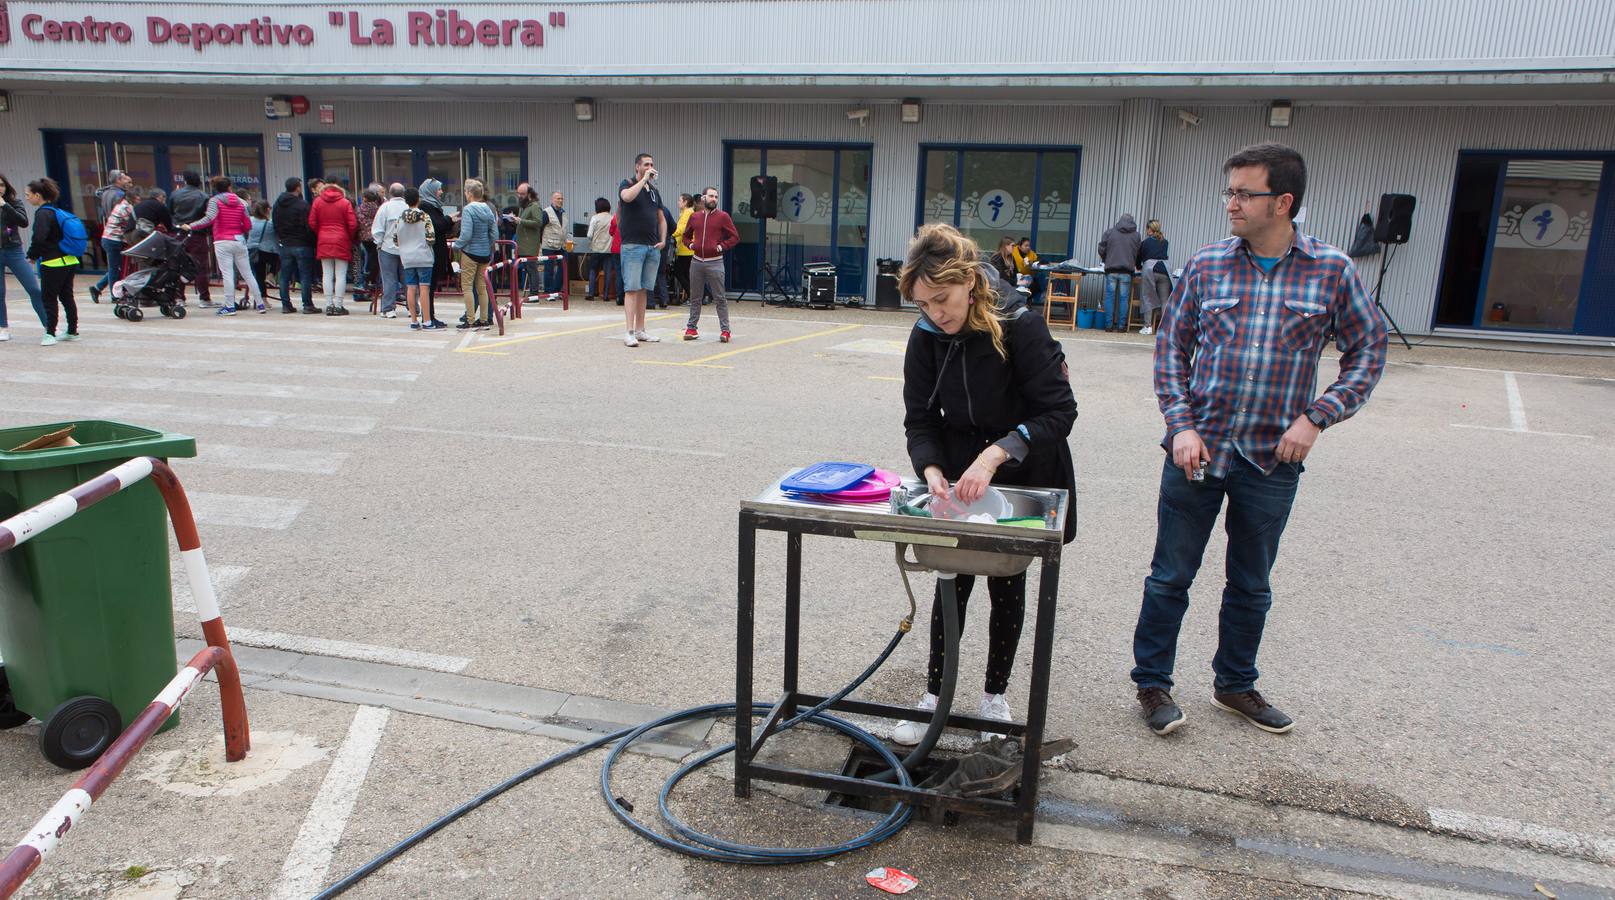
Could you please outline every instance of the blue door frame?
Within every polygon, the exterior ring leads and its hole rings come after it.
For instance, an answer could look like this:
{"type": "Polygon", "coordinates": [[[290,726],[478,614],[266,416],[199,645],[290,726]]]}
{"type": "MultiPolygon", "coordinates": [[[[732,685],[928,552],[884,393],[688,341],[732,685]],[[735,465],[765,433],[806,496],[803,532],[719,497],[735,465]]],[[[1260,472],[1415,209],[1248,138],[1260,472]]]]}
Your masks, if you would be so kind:
{"type": "MultiPolygon", "coordinates": [[[[814,149],[835,151],[832,176],[836,194],[831,205],[830,240],[830,257],[837,265],[837,293],[841,296],[865,296],[869,274],[868,255],[870,236],[866,234],[864,244],[857,254],[858,275],[849,274],[840,263],[842,252],[839,242],[839,224],[842,151],[870,150],[870,163],[872,172],[874,144],[865,142],[810,142],[743,140],[725,140],[723,164],[723,201],[725,211],[734,214],[733,153],[736,149],[755,149],[759,151],[759,174],[768,174],[768,149],[814,149]]],[[[767,258],[767,228],[759,221],[756,264],[746,267],[744,274],[738,264],[727,272],[728,288],[755,291],[763,286],[762,264],[767,258]]],[[[793,280],[784,282],[787,287],[794,289],[800,285],[799,273],[792,273],[793,280]]],[[[872,191],[866,183],[865,194],[873,207],[872,191]]],[[[869,221],[873,222],[873,208],[869,212],[869,221]]]]}
{"type": "MultiPolygon", "coordinates": [[[[1603,164],[1595,207],[1592,233],[1589,238],[1575,317],[1571,329],[1513,329],[1524,333],[1554,335],[1615,336],[1615,267],[1615,263],[1599,265],[1606,257],[1615,261],[1615,227],[1610,227],[1611,216],[1615,216],[1615,152],[1599,151],[1486,150],[1482,151],[1459,151],[1459,166],[1466,159],[1484,158],[1502,161],[1497,177],[1488,226],[1487,243],[1476,300],[1473,328],[1490,332],[1505,332],[1512,329],[1486,325],[1487,297],[1496,237],[1496,224],[1500,214],[1507,174],[1507,161],[1519,159],[1570,160],[1598,161],[1603,164]]],[[[1431,328],[1436,327],[1439,303],[1432,310],[1431,328]]],[[[1442,272],[1448,263],[1444,257],[1442,272]]],[[[1457,184],[1455,168],[1454,191],[1457,184]]]]}

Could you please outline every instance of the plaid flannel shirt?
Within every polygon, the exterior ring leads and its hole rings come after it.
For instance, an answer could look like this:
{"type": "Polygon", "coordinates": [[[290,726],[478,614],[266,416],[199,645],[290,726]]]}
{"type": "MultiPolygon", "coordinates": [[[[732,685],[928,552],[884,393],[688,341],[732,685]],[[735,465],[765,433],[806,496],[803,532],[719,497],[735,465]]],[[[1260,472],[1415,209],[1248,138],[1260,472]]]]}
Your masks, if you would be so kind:
{"type": "Polygon", "coordinates": [[[1386,364],[1387,326],[1347,255],[1332,246],[1297,231],[1291,247],[1268,274],[1260,269],[1243,238],[1231,238],[1203,248],[1189,261],[1165,308],[1155,348],[1154,385],[1167,428],[1163,445],[1170,453],[1172,437],[1183,430],[1196,429],[1210,455],[1209,475],[1224,476],[1237,453],[1269,475],[1277,466],[1276,446],[1296,418],[1313,411],[1327,427],[1353,415],[1369,397],[1386,364]],[[1316,392],[1318,363],[1325,341],[1332,332],[1341,355],[1339,377],[1320,396],[1316,392]]]}

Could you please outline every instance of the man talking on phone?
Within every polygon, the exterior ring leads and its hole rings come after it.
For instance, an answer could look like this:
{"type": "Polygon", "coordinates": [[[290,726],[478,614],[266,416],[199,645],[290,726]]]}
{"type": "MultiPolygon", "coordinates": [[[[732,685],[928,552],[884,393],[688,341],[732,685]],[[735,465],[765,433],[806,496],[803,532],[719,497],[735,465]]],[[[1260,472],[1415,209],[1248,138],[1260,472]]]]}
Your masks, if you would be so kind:
{"type": "Polygon", "coordinates": [[[1177,729],[1186,717],[1170,695],[1179,630],[1209,535],[1226,498],[1227,576],[1221,603],[1211,703],[1270,733],[1290,732],[1295,722],[1256,691],[1256,657],[1272,598],[1269,578],[1307,457],[1322,432],[1360,410],[1384,371],[1387,343],[1386,325],[1345,253],[1300,231],[1293,224],[1306,188],[1306,167],[1298,151],[1277,143],[1246,147],[1224,162],[1227,185],[1220,195],[1233,237],[1203,248],[1190,259],[1165,309],[1155,347],[1154,384],[1166,425],[1155,548],[1135,633],[1133,678],[1145,723],[1159,736],[1177,729]],[[1339,377],[1321,394],[1316,393],[1319,356],[1331,334],[1341,354],[1339,377]]]}
{"type": "Polygon", "coordinates": [[[659,340],[645,332],[647,293],[654,288],[661,260],[661,250],[668,239],[668,228],[659,193],[655,185],[657,172],[652,154],[640,153],[635,157],[633,178],[622,180],[619,189],[618,227],[622,242],[620,257],[627,329],[624,342],[627,347],[637,347],[641,343],[653,343],[659,340]]]}

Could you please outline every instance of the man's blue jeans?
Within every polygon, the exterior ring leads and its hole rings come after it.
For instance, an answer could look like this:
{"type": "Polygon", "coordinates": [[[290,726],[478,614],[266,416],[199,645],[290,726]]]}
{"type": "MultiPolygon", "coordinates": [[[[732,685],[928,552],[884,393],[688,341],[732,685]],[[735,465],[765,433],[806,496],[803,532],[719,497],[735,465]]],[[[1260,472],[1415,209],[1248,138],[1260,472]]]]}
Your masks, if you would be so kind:
{"type": "Polygon", "coordinates": [[[1203,483],[1190,482],[1168,455],[1163,467],[1158,504],[1158,531],[1150,575],[1145,580],[1143,599],[1134,637],[1135,666],[1130,675],[1139,688],[1157,687],[1170,690],[1179,630],[1189,602],[1189,589],[1200,567],[1206,544],[1226,496],[1228,502],[1225,529],[1227,533],[1226,582],[1222,595],[1218,648],[1212,662],[1215,689],[1225,694],[1252,690],[1259,676],[1255,661],[1272,598],[1269,577],[1304,466],[1282,462],[1270,476],[1236,454],[1225,477],[1207,475],[1203,483]]]}
{"type": "Polygon", "coordinates": [[[1107,312],[1108,318],[1107,327],[1116,328],[1125,328],[1129,311],[1132,276],[1126,273],[1106,273],[1104,280],[1103,307],[1107,312]]]}
{"type": "Polygon", "coordinates": [[[114,283],[121,278],[121,268],[124,243],[120,237],[115,239],[102,239],[101,244],[107,259],[107,267],[105,273],[93,286],[96,290],[110,289],[114,283]]]}
{"type": "Polygon", "coordinates": [[[312,308],[312,287],[315,280],[322,278],[315,257],[315,247],[296,247],[283,245],[281,249],[280,296],[283,308],[291,308],[289,285],[294,278],[299,282],[303,308],[312,308]]]}

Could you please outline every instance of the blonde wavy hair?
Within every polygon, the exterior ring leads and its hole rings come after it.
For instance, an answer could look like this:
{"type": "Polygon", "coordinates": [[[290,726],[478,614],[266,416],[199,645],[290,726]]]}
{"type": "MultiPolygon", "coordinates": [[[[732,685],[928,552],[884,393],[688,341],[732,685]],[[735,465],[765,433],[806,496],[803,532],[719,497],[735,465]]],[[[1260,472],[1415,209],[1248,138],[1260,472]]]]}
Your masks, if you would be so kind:
{"type": "Polygon", "coordinates": [[[911,241],[899,278],[899,290],[902,296],[912,298],[921,279],[938,286],[968,284],[970,302],[964,329],[987,334],[1000,357],[1008,360],[997,296],[981,269],[981,252],[979,246],[952,225],[932,223],[920,227],[911,241]]]}

